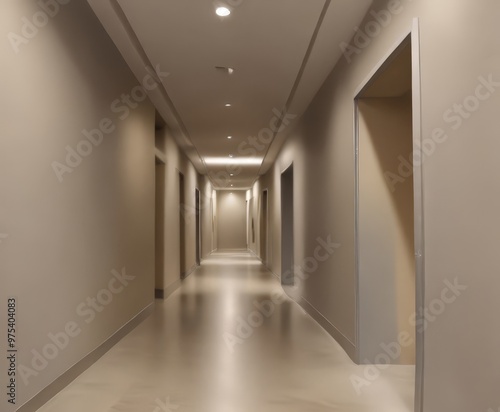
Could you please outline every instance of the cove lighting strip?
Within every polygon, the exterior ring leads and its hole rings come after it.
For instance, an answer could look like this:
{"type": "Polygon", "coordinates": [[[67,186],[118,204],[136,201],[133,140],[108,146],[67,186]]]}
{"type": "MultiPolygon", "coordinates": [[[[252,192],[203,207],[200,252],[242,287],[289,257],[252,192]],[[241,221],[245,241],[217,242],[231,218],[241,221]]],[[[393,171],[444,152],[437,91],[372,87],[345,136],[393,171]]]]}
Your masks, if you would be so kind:
{"type": "Polygon", "coordinates": [[[207,157],[204,162],[208,165],[261,165],[264,160],[261,158],[253,158],[247,157],[239,158],[217,157],[207,157]]]}

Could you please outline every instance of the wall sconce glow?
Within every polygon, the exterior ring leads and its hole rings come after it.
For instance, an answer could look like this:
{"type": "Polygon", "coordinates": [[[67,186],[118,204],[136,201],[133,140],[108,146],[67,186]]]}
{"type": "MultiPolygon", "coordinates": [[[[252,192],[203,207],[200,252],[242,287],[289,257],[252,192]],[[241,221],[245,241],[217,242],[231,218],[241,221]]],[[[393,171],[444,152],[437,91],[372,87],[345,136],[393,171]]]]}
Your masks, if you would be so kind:
{"type": "Polygon", "coordinates": [[[244,165],[253,166],[251,165],[260,166],[264,160],[262,158],[250,157],[228,158],[226,157],[206,157],[205,160],[205,164],[211,166],[239,165],[244,165]]]}
{"type": "Polygon", "coordinates": [[[216,14],[221,17],[225,17],[230,15],[231,13],[231,11],[226,7],[218,7],[216,10],[216,14]]]}

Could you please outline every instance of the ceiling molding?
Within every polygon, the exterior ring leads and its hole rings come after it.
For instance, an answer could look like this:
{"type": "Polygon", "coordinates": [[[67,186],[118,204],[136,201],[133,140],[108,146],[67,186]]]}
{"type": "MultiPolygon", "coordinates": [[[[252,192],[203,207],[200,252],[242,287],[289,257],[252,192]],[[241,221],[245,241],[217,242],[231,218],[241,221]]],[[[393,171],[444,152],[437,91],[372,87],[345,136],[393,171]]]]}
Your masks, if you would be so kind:
{"type": "Polygon", "coordinates": [[[139,81],[158,65],[170,75],[162,80],[161,87],[147,93],[180,147],[200,174],[206,174],[215,188],[225,187],[228,180],[219,179],[224,172],[229,180],[229,171],[204,162],[205,157],[227,157],[232,152],[236,157],[255,156],[264,158],[260,166],[244,166],[231,181],[238,188],[250,188],[273,164],[285,141],[342,55],[340,44],[351,40],[355,27],[361,23],[372,0],[258,0],[239,2],[228,19],[216,18],[212,3],[201,0],[180,1],[166,0],[159,2],[151,0],[87,0],[139,81]],[[232,74],[216,67],[234,67],[232,74]],[[229,141],[224,138],[229,134],[235,137],[229,141]],[[231,108],[224,107],[229,100],[232,104],[231,108]]]}

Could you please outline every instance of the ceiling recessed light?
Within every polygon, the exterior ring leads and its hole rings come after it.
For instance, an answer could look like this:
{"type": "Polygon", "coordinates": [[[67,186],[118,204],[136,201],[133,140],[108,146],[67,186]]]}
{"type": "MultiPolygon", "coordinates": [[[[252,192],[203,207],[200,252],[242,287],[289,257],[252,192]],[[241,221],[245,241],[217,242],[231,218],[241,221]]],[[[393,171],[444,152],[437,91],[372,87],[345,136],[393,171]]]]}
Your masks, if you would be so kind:
{"type": "Polygon", "coordinates": [[[233,67],[221,66],[215,66],[215,69],[220,70],[226,72],[228,73],[226,74],[232,75],[234,73],[235,69],[233,67]]]}
{"type": "Polygon", "coordinates": [[[225,106],[226,107],[230,107],[233,106],[229,103],[226,103],[225,106]]]}
{"type": "Polygon", "coordinates": [[[232,139],[232,136],[227,136],[227,139],[232,139]]]}
{"type": "Polygon", "coordinates": [[[233,175],[235,174],[230,174],[231,177],[235,176],[233,175]]]}
{"type": "Polygon", "coordinates": [[[231,13],[231,11],[226,7],[218,7],[216,10],[216,14],[221,17],[225,17],[230,15],[231,13]]]}

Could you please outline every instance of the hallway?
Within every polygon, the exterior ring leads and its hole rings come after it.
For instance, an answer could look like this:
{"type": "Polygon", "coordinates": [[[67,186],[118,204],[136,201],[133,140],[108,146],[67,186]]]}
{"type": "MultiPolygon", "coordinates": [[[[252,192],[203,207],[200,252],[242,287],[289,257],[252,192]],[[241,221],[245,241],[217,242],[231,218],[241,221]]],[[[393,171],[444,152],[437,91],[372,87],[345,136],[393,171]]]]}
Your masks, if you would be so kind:
{"type": "Polygon", "coordinates": [[[38,412],[150,412],[159,411],[198,412],[312,412],[319,411],[366,412],[408,412],[413,410],[413,383],[414,367],[400,366],[386,368],[370,385],[362,387],[360,396],[356,393],[350,379],[354,374],[363,378],[366,366],[356,366],[333,339],[295,303],[283,296],[283,290],[274,276],[255,258],[246,252],[236,253],[214,253],[192,274],[172,296],[163,301],[157,300],[153,314],[102,358],[42,408],[38,412]],[[238,330],[241,318],[256,326],[252,330],[238,330]],[[257,315],[257,305],[266,316],[257,315]]]}

